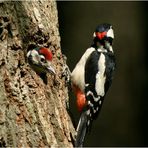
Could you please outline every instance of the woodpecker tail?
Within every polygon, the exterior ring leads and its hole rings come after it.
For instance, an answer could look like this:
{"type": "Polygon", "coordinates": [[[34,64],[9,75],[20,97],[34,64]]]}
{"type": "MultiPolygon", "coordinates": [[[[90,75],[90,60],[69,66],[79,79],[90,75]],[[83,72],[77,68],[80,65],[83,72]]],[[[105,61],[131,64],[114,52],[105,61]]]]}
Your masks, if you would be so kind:
{"type": "Polygon", "coordinates": [[[75,144],[76,147],[83,147],[83,143],[85,138],[85,136],[88,131],[88,121],[89,119],[88,118],[87,111],[83,111],[81,114],[77,128],[76,132],[77,130],[77,134],[75,144]]]}

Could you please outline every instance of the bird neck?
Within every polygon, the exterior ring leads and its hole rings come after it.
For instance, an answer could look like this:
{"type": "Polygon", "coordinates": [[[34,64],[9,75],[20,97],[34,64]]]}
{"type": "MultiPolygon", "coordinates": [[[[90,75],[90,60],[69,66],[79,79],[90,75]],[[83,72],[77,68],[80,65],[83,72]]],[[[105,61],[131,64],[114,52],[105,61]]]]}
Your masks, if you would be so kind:
{"type": "Polygon", "coordinates": [[[113,49],[111,44],[107,41],[105,41],[104,47],[108,52],[112,52],[113,54],[113,49]]]}
{"type": "Polygon", "coordinates": [[[105,52],[112,52],[113,54],[113,49],[111,44],[107,41],[102,42],[96,41],[98,42],[93,42],[95,43],[91,46],[94,47],[97,51],[99,48],[100,51],[105,52]]]}

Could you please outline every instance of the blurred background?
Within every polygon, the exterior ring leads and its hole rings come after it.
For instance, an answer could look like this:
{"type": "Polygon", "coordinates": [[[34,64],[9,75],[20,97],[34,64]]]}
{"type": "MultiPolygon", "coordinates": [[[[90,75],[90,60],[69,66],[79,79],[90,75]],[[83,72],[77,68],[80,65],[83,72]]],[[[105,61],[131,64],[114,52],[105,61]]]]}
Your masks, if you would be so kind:
{"type": "MultiPolygon", "coordinates": [[[[57,1],[59,19],[61,40],[62,51],[68,58],[67,62],[72,72],[74,67],[86,49],[91,46],[93,32],[98,24],[106,22],[113,25],[115,36],[113,47],[116,56],[117,66],[112,85],[106,96],[100,115],[93,124],[91,132],[86,138],[84,146],[148,146],[148,65],[148,28],[148,2],[78,2],[67,2],[57,1]]],[[[75,99],[74,95],[70,92],[70,108],[75,122],[77,125],[79,114],[76,108],[75,99]]]]}

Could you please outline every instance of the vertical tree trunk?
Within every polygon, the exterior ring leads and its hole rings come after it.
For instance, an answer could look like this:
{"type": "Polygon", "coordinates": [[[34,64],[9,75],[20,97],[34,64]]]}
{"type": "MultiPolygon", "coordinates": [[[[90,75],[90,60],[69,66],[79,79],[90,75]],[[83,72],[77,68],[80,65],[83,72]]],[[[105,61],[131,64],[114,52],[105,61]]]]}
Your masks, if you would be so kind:
{"type": "Polygon", "coordinates": [[[0,146],[18,147],[22,147],[59,146],[65,146],[72,147],[72,138],[75,132],[69,116],[66,109],[66,101],[68,101],[68,90],[64,78],[62,78],[63,67],[65,63],[61,52],[60,43],[60,38],[58,28],[58,19],[56,5],[55,1],[51,0],[52,1],[8,2],[1,2],[0,5],[0,146]],[[53,64],[56,71],[56,77],[49,75],[47,77],[48,82],[46,85],[43,81],[29,66],[26,59],[26,53],[28,46],[32,43],[47,47],[51,49],[53,53],[53,64]]]}

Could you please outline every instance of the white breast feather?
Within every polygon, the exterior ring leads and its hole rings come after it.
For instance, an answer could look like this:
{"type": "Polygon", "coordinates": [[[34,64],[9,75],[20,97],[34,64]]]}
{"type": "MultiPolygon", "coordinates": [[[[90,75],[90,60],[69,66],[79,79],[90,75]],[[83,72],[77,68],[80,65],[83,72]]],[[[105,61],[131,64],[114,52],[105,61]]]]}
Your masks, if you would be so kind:
{"type": "Polygon", "coordinates": [[[92,48],[88,48],[79,61],[73,71],[71,75],[71,79],[72,83],[79,87],[84,93],[85,85],[84,79],[85,75],[84,77],[85,64],[89,56],[95,49],[96,48],[90,47],[92,48]]]}

